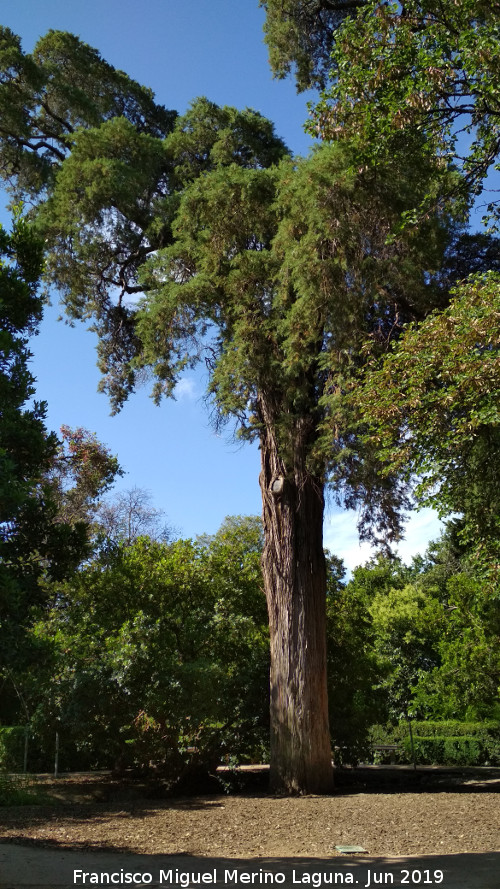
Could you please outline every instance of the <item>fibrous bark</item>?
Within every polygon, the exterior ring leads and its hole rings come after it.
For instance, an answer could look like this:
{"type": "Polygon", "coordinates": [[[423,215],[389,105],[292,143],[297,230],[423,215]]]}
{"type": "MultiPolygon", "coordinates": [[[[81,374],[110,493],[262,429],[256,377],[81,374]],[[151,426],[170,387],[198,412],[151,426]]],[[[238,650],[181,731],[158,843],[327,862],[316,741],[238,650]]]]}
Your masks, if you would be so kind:
{"type": "Polygon", "coordinates": [[[264,548],[262,560],[264,581],[269,617],[271,653],[270,683],[271,733],[271,788],[289,793],[327,793],[334,787],[328,714],[326,666],[326,572],[322,536],[324,502],[322,481],[308,474],[296,453],[293,469],[287,472],[273,437],[269,432],[261,436],[261,453],[262,469],[260,479],[263,502],[264,548]]]}

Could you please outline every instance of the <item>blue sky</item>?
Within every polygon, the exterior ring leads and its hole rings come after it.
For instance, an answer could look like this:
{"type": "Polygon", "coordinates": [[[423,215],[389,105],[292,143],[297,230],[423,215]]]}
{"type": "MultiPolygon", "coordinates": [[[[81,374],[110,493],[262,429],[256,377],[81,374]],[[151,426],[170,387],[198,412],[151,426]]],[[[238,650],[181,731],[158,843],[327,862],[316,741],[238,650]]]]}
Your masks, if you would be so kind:
{"type": "MultiPolygon", "coordinates": [[[[37,379],[37,397],[48,402],[48,427],[57,430],[63,424],[91,429],[117,455],[127,474],[117,487],[126,488],[136,485],[150,490],[156,506],[165,510],[169,520],[184,536],[215,532],[226,515],[260,514],[259,455],[256,446],[239,446],[228,436],[214,434],[203,399],[206,378],[203,373],[187,375],[178,391],[178,400],[155,407],[145,388],[133,395],[118,416],[110,417],[108,400],[96,391],[99,378],[92,335],[80,325],[74,328],[58,322],[57,294],[47,311],[39,335],[32,340],[33,371],[37,379]]],[[[203,94],[216,103],[255,108],[275,123],[276,131],[296,154],[306,154],[312,142],[302,129],[307,116],[306,95],[297,96],[292,81],[274,81],[270,75],[262,32],[264,15],[256,0],[98,0],[81,3],[64,0],[2,0],[1,23],[20,35],[24,50],[31,51],[37,39],[51,29],[68,30],[98,49],[106,60],[154,90],[158,102],[184,113],[191,100],[203,94]]],[[[330,508],[325,521],[325,544],[351,567],[369,558],[369,548],[358,546],[354,517],[330,508]]],[[[424,511],[413,518],[400,554],[405,558],[424,549],[427,541],[438,536],[438,525],[432,513],[424,511]]],[[[8,224],[5,212],[0,218],[8,224]]]]}

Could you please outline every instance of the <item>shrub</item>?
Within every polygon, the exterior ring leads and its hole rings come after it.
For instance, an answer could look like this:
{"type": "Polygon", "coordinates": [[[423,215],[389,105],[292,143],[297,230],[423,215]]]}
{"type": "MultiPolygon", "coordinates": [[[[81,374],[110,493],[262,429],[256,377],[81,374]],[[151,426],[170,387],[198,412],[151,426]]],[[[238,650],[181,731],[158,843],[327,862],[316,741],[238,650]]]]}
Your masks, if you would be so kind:
{"type": "MultiPolygon", "coordinates": [[[[454,765],[470,766],[483,764],[487,757],[486,752],[480,740],[476,738],[463,735],[454,737],[435,735],[431,737],[414,736],[414,744],[415,760],[419,764],[454,765]]],[[[403,741],[403,748],[407,757],[411,759],[411,749],[410,738],[406,737],[403,741]]]]}
{"type": "Polygon", "coordinates": [[[24,758],[25,730],[25,726],[0,726],[0,771],[13,771],[18,772],[22,771],[24,758]]]}
{"type": "Polygon", "coordinates": [[[478,722],[463,722],[455,720],[446,720],[442,721],[416,721],[412,722],[413,734],[422,737],[428,737],[439,736],[444,737],[471,736],[483,738],[490,737],[500,739],[500,722],[493,720],[478,722]]]}
{"type": "MultiPolygon", "coordinates": [[[[415,759],[418,764],[457,765],[500,765],[500,724],[493,720],[482,723],[463,723],[453,720],[440,722],[426,722],[412,721],[415,759]]],[[[372,726],[370,733],[370,745],[398,744],[399,748],[394,757],[397,762],[412,762],[411,742],[407,723],[403,722],[395,726],[386,726],[378,725],[372,726]]],[[[377,755],[377,762],[389,762],[391,757],[382,753],[377,755]]]]}
{"type": "Polygon", "coordinates": [[[40,804],[46,802],[46,796],[36,787],[35,780],[32,776],[26,775],[11,775],[4,773],[0,773],[0,806],[14,806],[40,804]]]}

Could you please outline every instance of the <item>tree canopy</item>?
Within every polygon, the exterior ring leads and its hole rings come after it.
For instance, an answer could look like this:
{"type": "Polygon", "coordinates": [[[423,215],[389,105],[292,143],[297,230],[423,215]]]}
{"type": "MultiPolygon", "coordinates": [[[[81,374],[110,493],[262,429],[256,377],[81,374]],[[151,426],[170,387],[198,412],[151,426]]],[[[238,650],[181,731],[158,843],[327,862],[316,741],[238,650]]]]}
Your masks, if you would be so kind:
{"type": "Polygon", "coordinates": [[[48,648],[43,671],[23,678],[34,711],[33,726],[43,739],[57,727],[62,734],[66,764],[83,761],[90,765],[147,766],[152,759],[169,782],[197,778],[200,767],[213,772],[223,755],[242,756],[267,745],[268,721],[267,673],[269,656],[266,608],[260,574],[261,522],[250,518],[228,518],[218,533],[199,541],[179,540],[167,545],[142,537],[93,561],[57,589],[52,609],[34,626],[33,635],[48,648]]]}
{"type": "Polygon", "coordinates": [[[500,331],[500,291],[498,274],[491,272],[483,276],[472,277],[455,289],[450,306],[440,313],[433,313],[421,323],[409,327],[379,368],[374,368],[353,391],[352,396],[383,458],[398,475],[405,474],[418,480],[416,492],[421,503],[437,507],[442,517],[458,512],[464,519],[463,533],[484,550],[483,557],[496,565],[500,514],[498,499],[500,455],[499,449],[500,331]]]}
{"type": "Polygon", "coordinates": [[[176,114],[153,102],[153,93],[104,61],[98,51],[66,32],[51,30],[37,42],[32,54],[23,53],[20,38],[8,28],[0,27],[0,68],[2,73],[0,94],[1,128],[0,168],[4,177],[12,180],[20,191],[29,193],[36,201],[53,178],[54,174],[73,146],[75,136],[81,128],[88,128],[118,117],[128,120],[138,132],[161,137],[171,130],[176,114]]]}
{"type": "Polygon", "coordinates": [[[270,67],[276,77],[283,78],[294,71],[298,92],[314,86],[319,87],[326,87],[331,66],[331,53],[334,45],[336,31],[346,16],[354,14],[357,9],[364,5],[367,0],[259,0],[260,5],[266,10],[265,39],[268,46],[270,67]]]}
{"type": "Polygon", "coordinates": [[[59,505],[50,477],[57,456],[58,440],[45,426],[46,403],[33,400],[35,379],[29,369],[29,337],[36,332],[42,314],[43,300],[38,290],[42,264],[42,244],[26,221],[17,212],[11,234],[0,228],[0,577],[0,633],[2,653],[0,668],[24,655],[24,633],[32,618],[33,608],[45,600],[46,594],[39,582],[41,578],[61,579],[76,566],[86,551],[86,535],[84,526],[65,523],[59,515],[59,505]]]}
{"type": "Polygon", "coordinates": [[[323,138],[334,139],[357,135],[360,152],[376,161],[399,145],[404,150],[405,139],[413,140],[416,132],[424,135],[428,152],[459,163],[464,175],[460,187],[476,194],[481,190],[485,177],[497,161],[500,147],[497,121],[500,97],[497,74],[500,53],[498,4],[472,0],[457,3],[445,0],[437,5],[427,0],[410,0],[401,4],[371,0],[346,20],[336,33],[331,62],[331,80],[314,112],[315,128],[323,138]]]}

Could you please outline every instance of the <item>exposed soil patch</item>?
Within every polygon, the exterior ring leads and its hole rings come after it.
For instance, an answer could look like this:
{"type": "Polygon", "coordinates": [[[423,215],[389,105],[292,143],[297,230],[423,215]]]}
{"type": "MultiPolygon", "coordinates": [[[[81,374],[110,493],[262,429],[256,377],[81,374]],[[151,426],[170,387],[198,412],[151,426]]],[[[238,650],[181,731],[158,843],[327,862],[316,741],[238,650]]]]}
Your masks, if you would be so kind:
{"type": "Polygon", "coordinates": [[[263,773],[245,777],[250,786],[237,795],[216,794],[154,800],[155,787],[115,781],[108,776],[76,776],[43,782],[55,804],[0,809],[0,840],[29,842],[61,848],[102,849],[142,853],[234,857],[332,857],[338,844],[360,845],[372,856],[395,856],[500,851],[500,770],[455,771],[423,770],[414,775],[410,771],[357,769],[338,775],[336,795],[281,798],[251,788],[253,780],[263,782],[263,773]]]}

